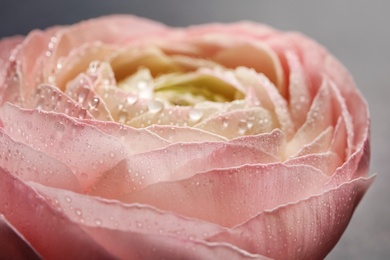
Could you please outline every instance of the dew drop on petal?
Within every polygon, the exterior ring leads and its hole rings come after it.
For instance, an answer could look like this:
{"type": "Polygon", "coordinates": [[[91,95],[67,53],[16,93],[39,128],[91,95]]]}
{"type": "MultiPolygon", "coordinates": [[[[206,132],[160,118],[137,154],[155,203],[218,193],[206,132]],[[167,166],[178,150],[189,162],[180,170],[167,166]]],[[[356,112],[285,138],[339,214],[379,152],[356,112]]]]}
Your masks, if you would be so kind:
{"type": "Polygon", "coordinates": [[[101,226],[102,224],[102,220],[97,218],[96,220],[95,218],[95,223],[97,226],[101,226]]]}
{"type": "Polygon", "coordinates": [[[124,124],[127,120],[128,118],[128,114],[127,112],[122,110],[122,111],[119,112],[118,119],[119,122],[124,124]]]}
{"type": "Polygon", "coordinates": [[[199,120],[203,117],[203,112],[201,110],[197,109],[191,109],[189,112],[189,116],[191,121],[195,122],[199,120]]]}
{"type": "Polygon", "coordinates": [[[77,216],[81,216],[82,215],[82,211],[81,210],[77,208],[76,210],[75,208],[75,212],[77,216]]]}
{"type": "Polygon", "coordinates": [[[152,113],[156,113],[160,112],[163,108],[163,103],[157,100],[151,100],[148,104],[148,110],[152,113]]]}
{"type": "Polygon", "coordinates": [[[126,102],[130,105],[131,105],[135,104],[138,100],[137,96],[129,96],[126,98],[126,102]]]}
{"type": "Polygon", "coordinates": [[[77,99],[77,101],[81,104],[82,104],[89,93],[89,89],[84,87],[85,88],[82,88],[78,94],[77,99]]]}
{"type": "Polygon", "coordinates": [[[66,202],[70,203],[71,201],[72,203],[72,199],[68,196],[65,197],[66,202]]]}
{"type": "Polygon", "coordinates": [[[229,123],[227,118],[223,118],[222,121],[222,126],[223,128],[227,128],[229,123]]]}
{"type": "Polygon", "coordinates": [[[136,83],[138,84],[136,85],[139,90],[142,90],[148,88],[148,82],[145,80],[140,80],[136,83]]]}
{"type": "Polygon", "coordinates": [[[88,69],[88,73],[92,74],[96,73],[97,69],[98,69],[99,63],[98,61],[94,61],[90,63],[88,69]]]}
{"type": "Polygon", "coordinates": [[[244,120],[240,120],[238,125],[239,129],[239,134],[244,135],[246,133],[247,129],[248,126],[246,121],[244,120]]]}
{"type": "Polygon", "coordinates": [[[94,109],[98,107],[100,102],[98,98],[96,97],[94,97],[89,103],[89,107],[92,109],[94,109]]]}

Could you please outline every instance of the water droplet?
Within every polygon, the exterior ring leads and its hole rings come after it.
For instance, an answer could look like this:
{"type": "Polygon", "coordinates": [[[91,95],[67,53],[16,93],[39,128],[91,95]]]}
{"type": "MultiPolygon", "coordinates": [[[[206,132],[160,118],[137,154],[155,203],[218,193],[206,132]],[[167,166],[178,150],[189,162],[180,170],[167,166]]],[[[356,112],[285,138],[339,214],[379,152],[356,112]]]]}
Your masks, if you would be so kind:
{"type": "Polygon", "coordinates": [[[65,198],[66,202],[71,203],[69,202],[73,202],[72,201],[71,197],[67,196],[65,198]]]}
{"type": "Polygon", "coordinates": [[[163,108],[164,107],[163,103],[157,100],[151,100],[148,104],[148,110],[152,113],[156,113],[160,112],[163,108]]]}
{"type": "Polygon", "coordinates": [[[247,128],[250,129],[253,127],[253,120],[252,122],[251,120],[247,122],[247,128]]]}
{"type": "Polygon", "coordinates": [[[59,70],[63,68],[61,67],[63,67],[61,63],[57,63],[56,68],[59,70]]]}
{"type": "Polygon", "coordinates": [[[88,69],[88,73],[92,74],[96,73],[97,70],[99,66],[99,61],[94,61],[90,63],[88,69]]]}
{"type": "Polygon", "coordinates": [[[246,133],[247,129],[247,122],[244,120],[240,120],[238,125],[239,129],[239,134],[244,135],[246,133]]]}
{"type": "Polygon", "coordinates": [[[94,109],[97,108],[100,102],[99,98],[95,97],[90,101],[89,105],[90,109],[94,109]]]}
{"type": "Polygon", "coordinates": [[[222,126],[223,128],[227,128],[229,123],[227,118],[223,118],[222,121],[222,126]]]}
{"type": "Polygon", "coordinates": [[[76,210],[75,208],[75,212],[77,216],[81,216],[82,215],[82,211],[81,210],[77,208],[76,210]]]}
{"type": "Polygon", "coordinates": [[[78,94],[77,98],[79,103],[82,104],[88,95],[90,90],[86,87],[83,87],[78,93],[78,94]]]}
{"type": "Polygon", "coordinates": [[[118,115],[118,120],[119,122],[124,124],[127,120],[128,118],[128,113],[125,111],[120,111],[118,115]]]}
{"type": "Polygon", "coordinates": [[[148,88],[148,84],[149,85],[147,81],[145,80],[139,80],[136,85],[139,90],[142,90],[148,88]]]}
{"type": "Polygon", "coordinates": [[[129,96],[126,98],[126,102],[130,105],[131,105],[135,104],[138,100],[137,96],[129,96]]]}
{"type": "Polygon", "coordinates": [[[95,218],[95,223],[97,226],[101,226],[102,224],[102,220],[97,218],[96,220],[95,218]]]}
{"type": "Polygon", "coordinates": [[[197,109],[191,109],[189,112],[189,116],[191,121],[195,122],[199,120],[203,117],[203,112],[201,110],[197,109]]]}
{"type": "Polygon", "coordinates": [[[48,77],[48,83],[50,83],[51,84],[55,82],[55,76],[51,75],[48,77]]]}

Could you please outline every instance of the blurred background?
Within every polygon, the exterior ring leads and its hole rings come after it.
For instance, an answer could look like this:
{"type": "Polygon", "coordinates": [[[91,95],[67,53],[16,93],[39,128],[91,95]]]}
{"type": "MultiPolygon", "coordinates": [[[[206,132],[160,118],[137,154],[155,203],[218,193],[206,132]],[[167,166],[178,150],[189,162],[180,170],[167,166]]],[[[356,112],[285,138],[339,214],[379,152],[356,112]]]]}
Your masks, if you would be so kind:
{"type": "Polygon", "coordinates": [[[300,31],[316,40],[328,48],[353,74],[359,88],[368,101],[370,108],[372,124],[372,150],[371,173],[378,173],[377,179],[359,205],[349,226],[338,244],[326,259],[390,259],[390,177],[389,173],[390,165],[389,141],[390,131],[389,101],[390,97],[390,14],[390,0],[375,0],[367,1],[359,0],[307,1],[299,0],[282,2],[247,0],[243,1],[225,0],[199,0],[195,1],[175,0],[156,1],[146,0],[69,0],[63,1],[41,0],[0,0],[0,38],[16,34],[26,34],[34,28],[43,28],[58,24],[70,24],[85,19],[111,13],[129,13],[157,20],[172,26],[185,26],[193,24],[216,22],[231,22],[241,20],[250,20],[268,24],[279,29],[300,31]]]}

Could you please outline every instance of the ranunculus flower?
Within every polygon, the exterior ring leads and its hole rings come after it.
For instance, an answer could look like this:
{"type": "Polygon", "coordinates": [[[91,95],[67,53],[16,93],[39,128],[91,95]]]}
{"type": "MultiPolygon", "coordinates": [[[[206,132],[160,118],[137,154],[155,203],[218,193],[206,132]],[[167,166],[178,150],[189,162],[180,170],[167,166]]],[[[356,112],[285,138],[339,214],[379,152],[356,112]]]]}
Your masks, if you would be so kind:
{"type": "Polygon", "coordinates": [[[248,22],[204,25],[185,28],[171,28],[155,22],[131,16],[109,16],[72,25],[33,31],[24,38],[14,37],[0,41],[0,238],[2,255],[16,254],[27,257],[61,258],[194,259],[248,259],[257,258],[296,259],[321,259],[332,249],[345,229],[356,206],[373,180],[368,174],[369,158],[369,118],[367,106],[345,68],[321,46],[301,34],[280,32],[266,26],[248,22]]]}

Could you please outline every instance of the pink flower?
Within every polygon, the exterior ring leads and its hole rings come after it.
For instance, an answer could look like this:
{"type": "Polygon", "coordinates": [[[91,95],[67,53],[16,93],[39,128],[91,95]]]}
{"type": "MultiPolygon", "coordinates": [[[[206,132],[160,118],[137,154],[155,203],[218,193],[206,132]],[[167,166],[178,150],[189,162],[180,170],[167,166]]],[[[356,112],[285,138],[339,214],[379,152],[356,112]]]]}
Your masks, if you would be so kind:
{"type": "Polygon", "coordinates": [[[27,36],[2,39],[0,46],[0,250],[4,256],[16,254],[26,257],[62,258],[191,259],[246,259],[259,258],[294,259],[319,259],[325,257],[337,242],[347,225],[355,208],[374,178],[368,176],[369,156],[369,116],[366,104],[345,68],[321,46],[299,33],[284,33],[256,23],[214,24],[182,28],[171,28],[155,22],[131,16],[108,16],[73,25],[32,32],[27,36]]]}

